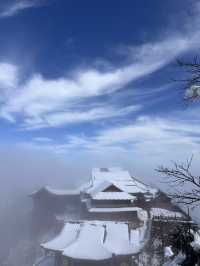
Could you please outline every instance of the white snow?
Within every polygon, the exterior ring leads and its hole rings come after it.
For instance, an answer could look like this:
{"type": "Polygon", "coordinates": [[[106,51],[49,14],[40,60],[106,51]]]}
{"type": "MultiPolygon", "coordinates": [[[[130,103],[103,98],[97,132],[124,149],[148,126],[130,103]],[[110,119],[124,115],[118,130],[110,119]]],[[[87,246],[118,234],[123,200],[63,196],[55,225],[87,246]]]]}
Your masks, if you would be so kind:
{"type": "Polygon", "coordinates": [[[172,250],[171,246],[167,246],[166,248],[165,246],[164,252],[164,256],[167,258],[169,258],[173,256],[174,254],[172,250]]]}
{"type": "Polygon", "coordinates": [[[41,244],[42,247],[46,249],[51,250],[61,251],[73,242],[77,237],[80,230],[80,223],[67,223],[64,227],[61,232],[57,237],[50,241],[44,244],[41,244]]]}
{"type": "Polygon", "coordinates": [[[179,253],[179,254],[172,259],[170,259],[166,262],[162,265],[164,266],[180,266],[185,259],[185,254],[184,254],[180,252],[179,253]]]}
{"type": "Polygon", "coordinates": [[[32,195],[29,196],[32,196],[43,190],[44,190],[49,193],[55,195],[60,196],[75,195],[79,195],[80,193],[80,189],[68,190],[67,188],[66,190],[62,189],[55,189],[48,186],[46,186],[37,190],[30,194],[32,195]]]}
{"type": "Polygon", "coordinates": [[[100,192],[94,195],[92,195],[92,198],[95,200],[135,200],[136,198],[135,196],[131,196],[130,194],[123,192],[100,192]]]}
{"type": "Polygon", "coordinates": [[[106,225],[106,240],[104,244],[107,249],[112,253],[116,255],[122,255],[133,254],[136,252],[138,252],[137,245],[139,239],[135,239],[135,241],[133,242],[131,242],[129,234],[128,225],[124,223],[111,223],[106,225]]]}
{"type": "Polygon", "coordinates": [[[137,212],[138,218],[142,221],[147,221],[148,219],[148,214],[146,210],[145,212],[145,210],[141,208],[136,208],[138,209],[137,212]]]}
{"type": "Polygon", "coordinates": [[[104,180],[100,182],[96,182],[95,186],[93,186],[87,190],[87,194],[88,193],[92,195],[102,191],[113,184],[113,183],[106,180],[104,180]]]}
{"type": "Polygon", "coordinates": [[[80,190],[79,189],[69,190],[58,189],[54,189],[50,187],[46,187],[46,188],[50,193],[58,195],[76,195],[80,194],[80,190]]]}
{"type": "Polygon", "coordinates": [[[198,85],[192,85],[191,87],[186,90],[185,94],[185,98],[189,100],[191,100],[196,99],[200,97],[200,86],[198,85]]]}
{"type": "Polygon", "coordinates": [[[115,186],[121,190],[126,193],[133,194],[141,193],[145,194],[149,194],[149,197],[155,197],[158,191],[156,188],[153,188],[145,184],[144,184],[135,178],[131,177],[128,171],[123,170],[119,168],[110,168],[105,171],[104,169],[98,168],[94,168],[92,172],[92,180],[89,185],[89,186],[85,191],[86,193],[91,194],[97,193],[100,192],[111,185],[115,186]]]}
{"type": "Polygon", "coordinates": [[[137,211],[137,212],[142,210],[141,208],[135,207],[122,207],[118,208],[91,208],[90,207],[89,212],[132,212],[137,211]]]}
{"type": "Polygon", "coordinates": [[[108,171],[102,171],[101,168],[94,168],[92,171],[92,175],[93,181],[100,180],[105,180],[110,181],[110,180],[114,181],[125,180],[130,180],[132,179],[128,171],[126,171],[120,168],[109,168],[108,171]]]}
{"type": "Polygon", "coordinates": [[[81,229],[80,234],[77,240],[64,250],[63,255],[69,257],[78,259],[89,260],[103,260],[108,259],[112,257],[112,254],[103,246],[104,232],[104,227],[99,225],[85,224],[84,224],[81,229]]]}
{"type": "Polygon", "coordinates": [[[159,208],[151,208],[151,215],[154,217],[162,217],[177,218],[182,218],[184,217],[182,213],[180,212],[170,211],[165,209],[159,208]]]}
{"type": "Polygon", "coordinates": [[[139,182],[137,179],[133,178],[129,179],[131,180],[123,180],[115,181],[114,184],[124,191],[128,193],[134,194],[141,193],[145,194],[146,193],[151,193],[149,194],[153,197],[155,197],[158,191],[158,190],[142,183],[143,182],[139,182]]]}
{"type": "Polygon", "coordinates": [[[193,250],[199,251],[200,249],[200,230],[196,232],[194,232],[194,240],[191,244],[191,246],[195,249],[193,250]]]}
{"type": "Polygon", "coordinates": [[[42,245],[45,249],[57,251],[61,251],[63,255],[69,257],[78,259],[89,260],[103,260],[111,258],[112,254],[119,255],[124,255],[137,254],[144,246],[147,229],[146,221],[143,226],[132,230],[128,223],[124,222],[104,221],[96,221],[85,221],[75,224],[71,223],[67,223],[64,227],[61,233],[53,240],[42,245]]]}

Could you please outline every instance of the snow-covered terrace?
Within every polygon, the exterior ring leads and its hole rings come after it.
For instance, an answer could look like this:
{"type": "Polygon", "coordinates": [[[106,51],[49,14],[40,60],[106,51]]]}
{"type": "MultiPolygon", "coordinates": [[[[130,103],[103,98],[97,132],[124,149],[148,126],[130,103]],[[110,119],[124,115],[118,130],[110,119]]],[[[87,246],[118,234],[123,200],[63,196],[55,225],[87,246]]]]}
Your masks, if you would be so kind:
{"type": "Polygon", "coordinates": [[[141,227],[134,230],[130,230],[130,233],[128,233],[128,225],[124,223],[118,224],[120,223],[108,223],[106,227],[107,236],[104,245],[112,254],[119,255],[129,255],[138,253],[143,247],[145,230],[145,227],[141,227]]]}
{"type": "Polygon", "coordinates": [[[67,223],[63,228],[60,234],[55,238],[47,243],[41,244],[42,247],[48,250],[59,251],[63,251],[65,247],[69,245],[74,242],[77,238],[78,234],[80,230],[80,223],[67,223]]]}
{"type": "Polygon", "coordinates": [[[81,226],[81,230],[80,230],[78,238],[70,245],[65,248],[62,255],[72,258],[76,259],[93,260],[104,260],[109,259],[112,257],[112,253],[103,245],[103,241],[105,233],[104,227],[100,225],[89,224],[87,223],[82,225],[81,226]]]}
{"type": "Polygon", "coordinates": [[[51,241],[41,245],[44,249],[53,251],[58,252],[56,251],[62,252],[63,256],[75,259],[88,260],[104,260],[111,259],[114,255],[118,256],[123,255],[133,255],[138,253],[144,247],[146,233],[148,229],[146,220],[144,223],[144,225],[136,229],[130,229],[128,223],[121,222],[107,221],[88,221],[71,223],[67,222],[58,237],[51,241]]]}

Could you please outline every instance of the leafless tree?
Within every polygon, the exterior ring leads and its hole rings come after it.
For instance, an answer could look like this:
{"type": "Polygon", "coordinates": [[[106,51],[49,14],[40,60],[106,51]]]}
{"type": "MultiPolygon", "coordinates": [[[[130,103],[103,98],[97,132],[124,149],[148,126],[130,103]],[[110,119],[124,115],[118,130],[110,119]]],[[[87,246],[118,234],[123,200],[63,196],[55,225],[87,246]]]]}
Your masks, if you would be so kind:
{"type": "Polygon", "coordinates": [[[185,163],[181,163],[179,164],[175,162],[173,162],[173,166],[170,168],[161,166],[157,169],[155,170],[164,175],[165,180],[163,181],[169,183],[173,186],[174,192],[170,193],[170,196],[174,199],[179,203],[182,203],[187,205],[196,204],[196,205],[200,204],[200,176],[195,175],[191,172],[191,168],[193,157],[190,157],[192,158],[185,163]]]}
{"type": "MultiPolygon", "coordinates": [[[[156,169],[159,173],[163,174],[165,178],[164,182],[168,182],[173,185],[174,192],[169,195],[179,203],[183,203],[188,205],[195,204],[200,204],[200,176],[194,175],[191,170],[192,160],[193,160],[193,156],[185,163],[179,163],[173,162],[173,167],[169,168],[162,166],[156,169]]],[[[192,102],[196,100],[200,99],[200,57],[196,55],[191,61],[185,61],[181,59],[178,59],[177,62],[178,67],[183,69],[184,79],[179,79],[175,81],[182,82],[185,92],[185,101],[192,102]]]]}

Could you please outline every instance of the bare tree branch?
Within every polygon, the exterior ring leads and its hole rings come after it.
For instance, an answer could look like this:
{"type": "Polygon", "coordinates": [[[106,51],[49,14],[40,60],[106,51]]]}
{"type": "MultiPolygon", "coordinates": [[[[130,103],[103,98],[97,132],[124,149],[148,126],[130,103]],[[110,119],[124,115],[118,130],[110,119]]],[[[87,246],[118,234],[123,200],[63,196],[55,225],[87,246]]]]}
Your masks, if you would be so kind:
{"type": "Polygon", "coordinates": [[[169,195],[179,203],[182,203],[188,205],[196,203],[200,203],[200,176],[195,176],[197,175],[192,174],[191,169],[193,157],[192,155],[191,158],[184,163],[179,164],[175,162],[173,162],[173,167],[171,168],[160,166],[156,171],[164,175],[165,180],[163,181],[175,185],[175,192],[174,192],[169,195]],[[182,189],[179,188],[181,187],[182,189]]]}

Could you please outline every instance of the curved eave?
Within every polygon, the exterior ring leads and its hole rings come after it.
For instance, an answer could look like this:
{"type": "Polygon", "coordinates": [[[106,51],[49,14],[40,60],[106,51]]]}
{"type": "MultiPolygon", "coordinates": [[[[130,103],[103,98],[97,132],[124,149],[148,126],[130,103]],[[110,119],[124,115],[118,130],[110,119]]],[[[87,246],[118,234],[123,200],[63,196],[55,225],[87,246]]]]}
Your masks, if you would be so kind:
{"type": "Polygon", "coordinates": [[[40,247],[47,251],[54,252],[58,252],[62,254],[63,250],[64,249],[57,249],[45,247],[45,245],[41,244],[40,247]]]}
{"type": "Polygon", "coordinates": [[[78,261],[90,262],[94,261],[95,262],[99,261],[104,262],[105,261],[106,262],[111,260],[113,256],[112,256],[108,258],[100,259],[102,258],[97,259],[91,258],[79,258],[65,255],[64,253],[63,255],[64,257],[78,261]]]}
{"type": "Polygon", "coordinates": [[[45,193],[46,193],[50,195],[63,197],[66,196],[66,197],[69,196],[78,196],[80,195],[80,191],[78,190],[63,190],[55,189],[48,187],[43,187],[39,189],[28,195],[31,197],[34,197],[38,195],[38,194],[45,193]]]}

